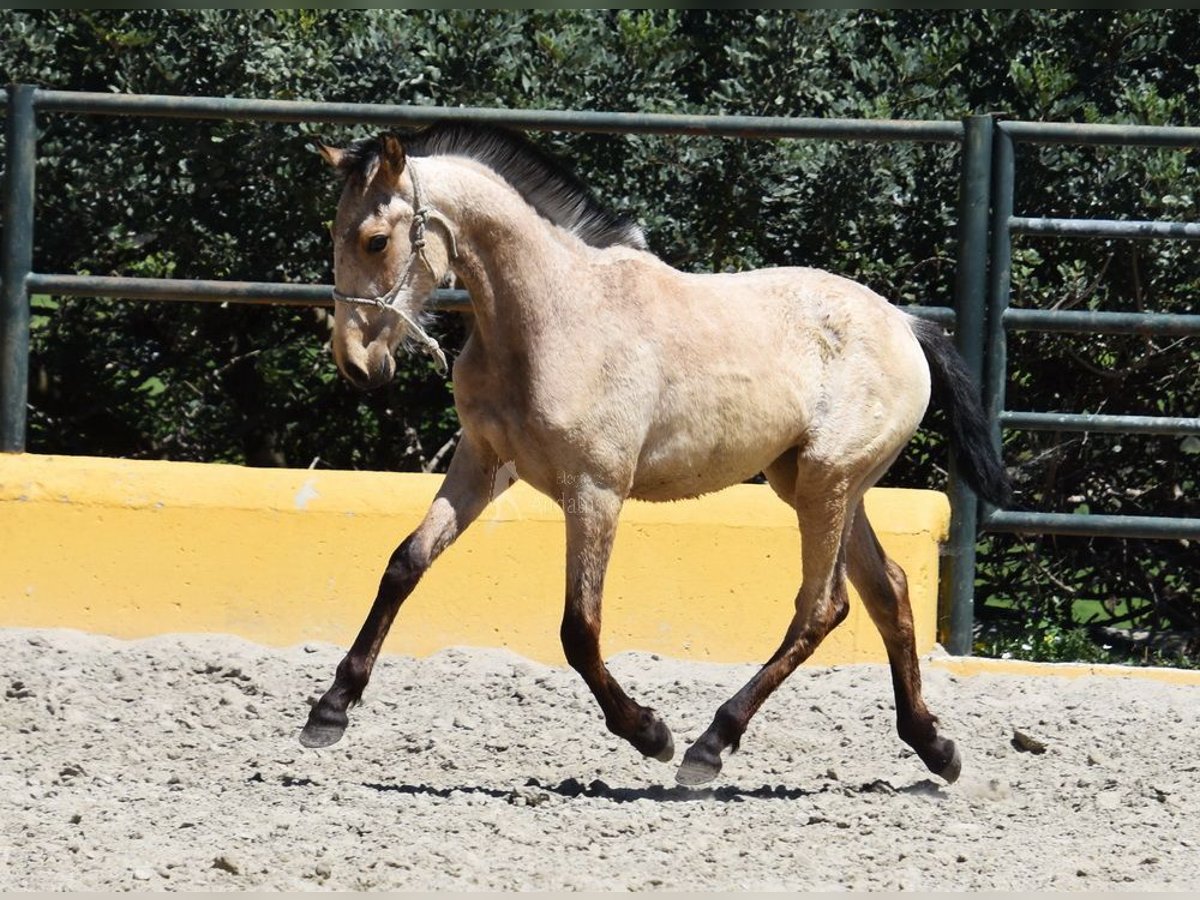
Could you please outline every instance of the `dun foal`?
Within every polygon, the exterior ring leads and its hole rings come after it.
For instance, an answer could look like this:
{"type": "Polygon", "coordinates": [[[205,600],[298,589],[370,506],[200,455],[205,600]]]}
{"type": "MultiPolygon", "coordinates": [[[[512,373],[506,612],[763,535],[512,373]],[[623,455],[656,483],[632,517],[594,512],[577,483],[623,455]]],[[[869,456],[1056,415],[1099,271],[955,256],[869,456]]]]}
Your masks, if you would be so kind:
{"type": "Polygon", "coordinates": [[[638,227],[598,205],[588,188],[519,135],[495,129],[442,124],[402,139],[389,133],[342,148],[317,147],[345,181],[333,227],[335,281],[334,358],[343,375],[363,390],[379,387],[394,377],[396,350],[407,340],[444,362],[442,351],[420,324],[431,291],[451,272],[469,289],[475,324],[453,367],[454,398],[463,433],[441,487],[421,524],[393,552],[365,623],[299,736],[305,746],[324,747],[341,738],[394,618],[422,575],[516,474],[564,508],[566,529],[566,599],[560,634],[566,657],[592,690],[610,729],[648,757],[669,762],[674,752],[671,732],[656,712],[630,699],[606,667],[600,650],[601,594],[619,513],[626,498],[671,502],[715,491],[763,472],[775,493],[795,510],[801,537],[802,575],[793,618],[779,648],[746,685],[718,709],[711,724],[685,754],[676,778],[685,785],[713,780],[764,700],[848,613],[848,576],[885,641],[893,676],[899,733],[933,773],[953,782],[962,765],[953,742],[941,736],[923,700],[905,574],[883,551],[862,506],[863,495],[885,473],[922,422],[932,392],[947,411],[952,443],[966,479],[986,498],[1000,504],[1008,494],[1008,478],[989,440],[978,397],[952,344],[939,327],[906,314],[864,286],[825,271],[795,267],[701,276],[677,271],[650,254],[638,227]]]}

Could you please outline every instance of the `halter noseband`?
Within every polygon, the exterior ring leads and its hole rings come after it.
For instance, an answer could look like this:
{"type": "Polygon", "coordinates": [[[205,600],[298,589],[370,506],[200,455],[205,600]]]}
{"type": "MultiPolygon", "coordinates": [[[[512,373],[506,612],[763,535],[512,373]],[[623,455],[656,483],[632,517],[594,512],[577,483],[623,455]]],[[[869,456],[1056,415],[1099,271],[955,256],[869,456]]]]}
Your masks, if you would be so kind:
{"type": "Polygon", "coordinates": [[[419,259],[432,275],[433,268],[425,252],[427,223],[431,220],[439,222],[449,235],[451,259],[456,259],[458,255],[453,227],[447,218],[428,204],[419,183],[415,169],[410,162],[408,169],[413,188],[413,220],[410,233],[411,251],[405,266],[393,287],[385,293],[373,298],[356,297],[344,294],[334,287],[332,291],[333,300],[352,304],[371,306],[396,313],[403,319],[424,351],[434,358],[436,367],[443,375],[449,370],[446,358],[437,340],[428,334],[408,312],[395,304],[396,299],[410,284],[414,276],[415,263],[419,259]]]}

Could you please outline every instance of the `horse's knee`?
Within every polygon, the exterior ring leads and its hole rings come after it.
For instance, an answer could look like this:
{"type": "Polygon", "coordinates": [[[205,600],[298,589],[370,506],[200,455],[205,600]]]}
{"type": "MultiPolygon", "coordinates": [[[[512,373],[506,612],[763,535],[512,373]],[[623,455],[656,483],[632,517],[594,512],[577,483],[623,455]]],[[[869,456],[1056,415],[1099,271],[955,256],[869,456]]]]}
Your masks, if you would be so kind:
{"type": "Polygon", "coordinates": [[[909,594],[907,577],[903,568],[891,559],[887,559],[885,568],[888,582],[897,603],[907,599],[909,594]]]}
{"type": "Polygon", "coordinates": [[[401,592],[411,588],[429,566],[431,562],[426,552],[422,551],[414,536],[409,536],[393,552],[389,560],[382,579],[384,588],[392,592],[401,592]]]}
{"type": "Polygon", "coordinates": [[[573,669],[581,672],[591,667],[598,658],[598,630],[582,615],[569,613],[564,616],[560,628],[560,638],[566,660],[573,669]]]}
{"type": "Polygon", "coordinates": [[[849,614],[850,607],[848,591],[844,579],[840,579],[830,592],[830,630],[841,624],[849,614]]]}

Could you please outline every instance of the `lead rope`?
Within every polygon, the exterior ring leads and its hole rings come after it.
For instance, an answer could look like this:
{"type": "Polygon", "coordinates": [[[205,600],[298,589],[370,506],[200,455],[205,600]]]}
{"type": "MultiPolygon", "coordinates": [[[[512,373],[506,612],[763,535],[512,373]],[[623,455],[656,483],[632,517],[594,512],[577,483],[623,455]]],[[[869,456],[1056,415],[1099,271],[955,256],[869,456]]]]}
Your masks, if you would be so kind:
{"type": "Polygon", "coordinates": [[[344,294],[334,288],[332,294],[334,300],[360,305],[367,305],[394,312],[401,317],[409,327],[413,337],[424,352],[433,357],[436,369],[441,374],[446,374],[449,368],[446,357],[438,341],[426,332],[408,312],[393,304],[400,292],[411,282],[414,264],[419,258],[431,275],[434,271],[425,252],[426,242],[425,237],[427,222],[431,220],[438,221],[447,232],[451,259],[457,259],[458,253],[454,229],[445,216],[427,204],[414,167],[410,164],[408,169],[413,188],[413,221],[411,231],[411,254],[395,285],[386,294],[373,298],[356,297],[344,294]]]}

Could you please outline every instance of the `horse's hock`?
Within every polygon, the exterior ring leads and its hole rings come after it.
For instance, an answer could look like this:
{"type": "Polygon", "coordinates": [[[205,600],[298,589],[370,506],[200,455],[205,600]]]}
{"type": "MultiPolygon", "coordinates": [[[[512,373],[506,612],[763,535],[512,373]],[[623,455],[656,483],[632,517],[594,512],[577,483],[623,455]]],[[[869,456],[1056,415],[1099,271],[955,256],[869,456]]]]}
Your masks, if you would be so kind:
{"type": "MultiPolygon", "coordinates": [[[[242,468],[236,466],[0,453],[1,626],[67,627],[129,639],[171,632],[225,632],[277,647],[319,640],[347,646],[371,601],[390,552],[421,519],[442,480],[438,475],[242,468]]],[[[605,589],[604,653],[638,649],[676,658],[720,662],[764,661],[790,620],[799,577],[799,539],[793,512],[764,485],[739,485],[700,499],[672,504],[626,504],[605,589]]],[[[521,483],[502,495],[432,568],[401,612],[385,651],[422,656],[453,645],[503,647],[540,662],[564,664],[558,636],[564,590],[564,514],[554,503],[521,483]]],[[[886,550],[908,573],[918,654],[935,645],[939,545],[947,536],[950,508],[944,495],[933,491],[875,488],[866,496],[866,508],[886,550]]],[[[887,661],[878,634],[851,589],[851,615],[817,649],[812,664],[887,661]]]]}

